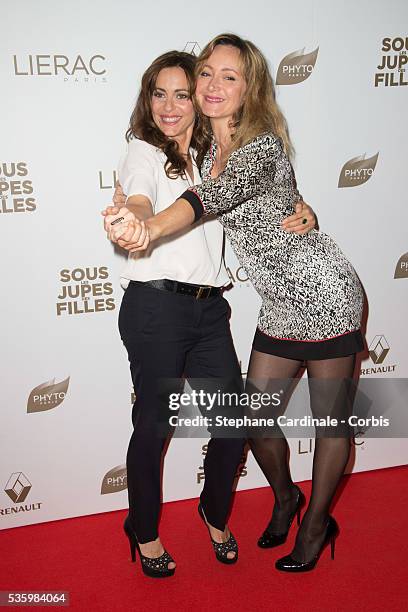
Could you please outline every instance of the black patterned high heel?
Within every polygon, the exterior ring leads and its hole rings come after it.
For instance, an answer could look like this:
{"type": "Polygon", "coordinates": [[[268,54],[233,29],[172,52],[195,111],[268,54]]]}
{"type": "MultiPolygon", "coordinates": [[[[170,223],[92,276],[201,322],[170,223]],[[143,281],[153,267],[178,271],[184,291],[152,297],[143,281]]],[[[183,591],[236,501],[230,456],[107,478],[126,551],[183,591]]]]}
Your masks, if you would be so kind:
{"type": "Polygon", "coordinates": [[[142,569],[145,575],[156,578],[160,578],[172,576],[175,572],[175,568],[169,569],[168,564],[175,561],[166,550],[160,557],[154,558],[147,557],[142,554],[135,534],[130,523],[129,517],[126,517],[124,524],[124,530],[129,540],[132,562],[135,562],[136,558],[136,548],[138,552],[141,562],[142,569]]]}
{"type": "Polygon", "coordinates": [[[339,533],[339,528],[337,523],[333,517],[329,516],[328,522],[326,528],[325,538],[319,551],[310,561],[304,562],[296,561],[290,554],[276,561],[275,568],[281,571],[292,572],[304,572],[313,570],[317,563],[323,550],[330,541],[331,548],[331,559],[334,560],[335,540],[339,533]]]}
{"type": "Polygon", "coordinates": [[[305,498],[300,488],[295,485],[298,491],[298,495],[296,505],[290,517],[289,523],[287,531],[281,534],[275,534],[271,533],[268,529],[269,525],[264,531],[262,535],[259,539],[257,543],[259,547],[264,548],[271,548],[276,547],[286,542],[290,528],[295,516],[297,516],[297,521],[298,527],[300,524],[301,509],[305,502],[305,498]]]}
{"type": "MultiPolygon", "coordinates": [[[[238,545],[231,531],[229,538],[225,543],[219,543],[213,540],[210,533],[210,538],[214,549],[217,560],[225,564],[234,564],[238,559],[238,545]],[[233,558],[229,558],[227,555],[228,552],[234,552],[235,556],[233,558]]],[[[198,510],[199,514],[206,526],[209,531],[209,528],[200,502],[198,506],[198,510]]]]}

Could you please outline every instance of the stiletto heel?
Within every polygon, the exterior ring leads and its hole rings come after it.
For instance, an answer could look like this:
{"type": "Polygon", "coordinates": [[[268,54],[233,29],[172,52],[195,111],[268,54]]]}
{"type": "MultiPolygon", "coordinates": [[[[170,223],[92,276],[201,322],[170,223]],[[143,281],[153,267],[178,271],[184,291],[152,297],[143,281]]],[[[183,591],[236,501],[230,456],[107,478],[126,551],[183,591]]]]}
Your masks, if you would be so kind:
{"type": "Polygon", "coordinates": [[[331,548],[331,558],[334,559],[335,540],[339,533],[339,528],[337,523],[333,517],[330,515],[327,523],[325,536],[323,542],[319,551],[310,561],[302,562],[295,560],[290,554],[276,561],[275,568],[281,571],[292,572],[303,572],[313,570],[317,563],[323,550],[330,541],[331,548]]]}
{"type": "MultiPolygon", "coordinates": [[[[229,538],[225,543],[219,543],[213,540],[210,533],[211,544],[212,543],[217,560],[225,564],[231,564],[235,563],[238,559],[238,545],[231,531],[229,538]],[[235,556],[233,558],[229,558],[227,555],[228,552],[235,552],[235,556]]],[[[198,508],[198,512],[201,518],[205,524],[208,530],[209,529],[204,513],[201,503],[199,503],[198,508]]]]}
{"type": "Polygon", "coordinates": [[[291,525],[296,515],[297,521],[298,527],[300,524],[301,512],[302,508],[305,503],[305,498],[300,488],[295,485],[298,491],[298,495],[295,509],[294,510],[290,517],[288,528],[286,532],[281,534],[274,534],[269,531],[268,527],[264,531],[262,535],[258,541],[258,546],[262,548],[272,548],[280,545],[286,542],[291,525]]]}
{"type": "Polygon", "coordinates": [[[141,552],[139,544],[137,541],[136,535],[130,523],[129,517],[126,517],[124,524],[124,530],[129,540],[132,563],[136,561],[136,550],[138,551],[141,563],[142,569],[145,575],[156,578],[167,577],[171,576],[175,573],[175,568],[169,569],[168,564],[175,561],[166,550],[160,557],[152,558],[144,556],[141,552]]]}
{"type": "Polygon", "coordinates": [[[335,546],[335,535],[332,535],[331,538],[330,542],[331,544],[331,559],[334,560],[335,546]]]}
{"type": "Polygon", "coordinates": [[[131,561],[134,562],[136,561],[136,548],[134,542],[129,538],[130,549],[131,555],[131,561]]]}
{"type": "MultiPolygon", "coordinates": [[[[302,504],[299,504],[298,502],[297,513],[297,525],[300,526],[301,512],[301,510],[302,504]]],[[[304,502],[304,498],[303,496],[302,502],[304,502]]]]}
{"type": "Polygon", "coordinates": [[[130,525],[129,517],[128,516],[125,520],[124,525],[124,529],[125,533],[128,538],[129,542],[131,558],[132,562],[136,562],[136,537],[130,525]]]}

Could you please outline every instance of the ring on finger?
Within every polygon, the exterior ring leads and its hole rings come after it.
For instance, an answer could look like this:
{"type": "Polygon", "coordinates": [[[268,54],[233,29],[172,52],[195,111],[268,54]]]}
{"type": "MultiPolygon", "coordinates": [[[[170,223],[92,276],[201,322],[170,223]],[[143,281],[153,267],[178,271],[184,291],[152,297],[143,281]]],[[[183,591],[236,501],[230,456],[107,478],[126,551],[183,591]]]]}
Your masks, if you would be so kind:
{"type": "Polygon", "coordinates": [[[111,222],[111,226],[121,223],[125,220],[124,217],[120,217],[111,222]]]}

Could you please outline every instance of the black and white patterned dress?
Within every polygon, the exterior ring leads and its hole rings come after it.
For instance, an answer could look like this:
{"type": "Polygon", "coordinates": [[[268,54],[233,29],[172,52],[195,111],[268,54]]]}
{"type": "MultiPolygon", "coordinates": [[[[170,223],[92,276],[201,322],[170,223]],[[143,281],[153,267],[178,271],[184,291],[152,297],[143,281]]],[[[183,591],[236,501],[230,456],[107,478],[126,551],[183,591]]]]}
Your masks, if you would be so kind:
{"type": "Polygon", "coordinates": [[[203,215],[217,213],[240,263],[263,300],[253,346],[256,350],[293,359],[322,359],[348,355],[364,349],[360,329],[363,301],[362,287],[354,269],[337,245],[327,234],[314,230],[303,236],[285,232],[281,227],[281,221],[287,216],[293,214],[296,202],[301,200],[292,167],[283,149],[282,140],[267,132],[232,153],[223,172],[213,180],[210,175],[216,152],[215,142],[204,160],[202,170],[203,183],[188,190],[181,195],[194,207],[196,221],[203,215]]]}

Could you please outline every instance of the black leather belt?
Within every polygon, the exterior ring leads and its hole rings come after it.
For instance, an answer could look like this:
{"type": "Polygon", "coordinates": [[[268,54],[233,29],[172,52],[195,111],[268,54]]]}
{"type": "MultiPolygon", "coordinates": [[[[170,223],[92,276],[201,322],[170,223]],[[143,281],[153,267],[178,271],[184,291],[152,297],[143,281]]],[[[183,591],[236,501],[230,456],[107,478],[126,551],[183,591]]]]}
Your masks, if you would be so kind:
{"type": "Polygon", "coordinates": [[[158,279],[144,282],[136,282],[139,284],[147,285],[155,288],[161,290],[192,296],[196,299],[206,299],[221,294],[221,287],[203,286],[166,279],[158,279]]]}

